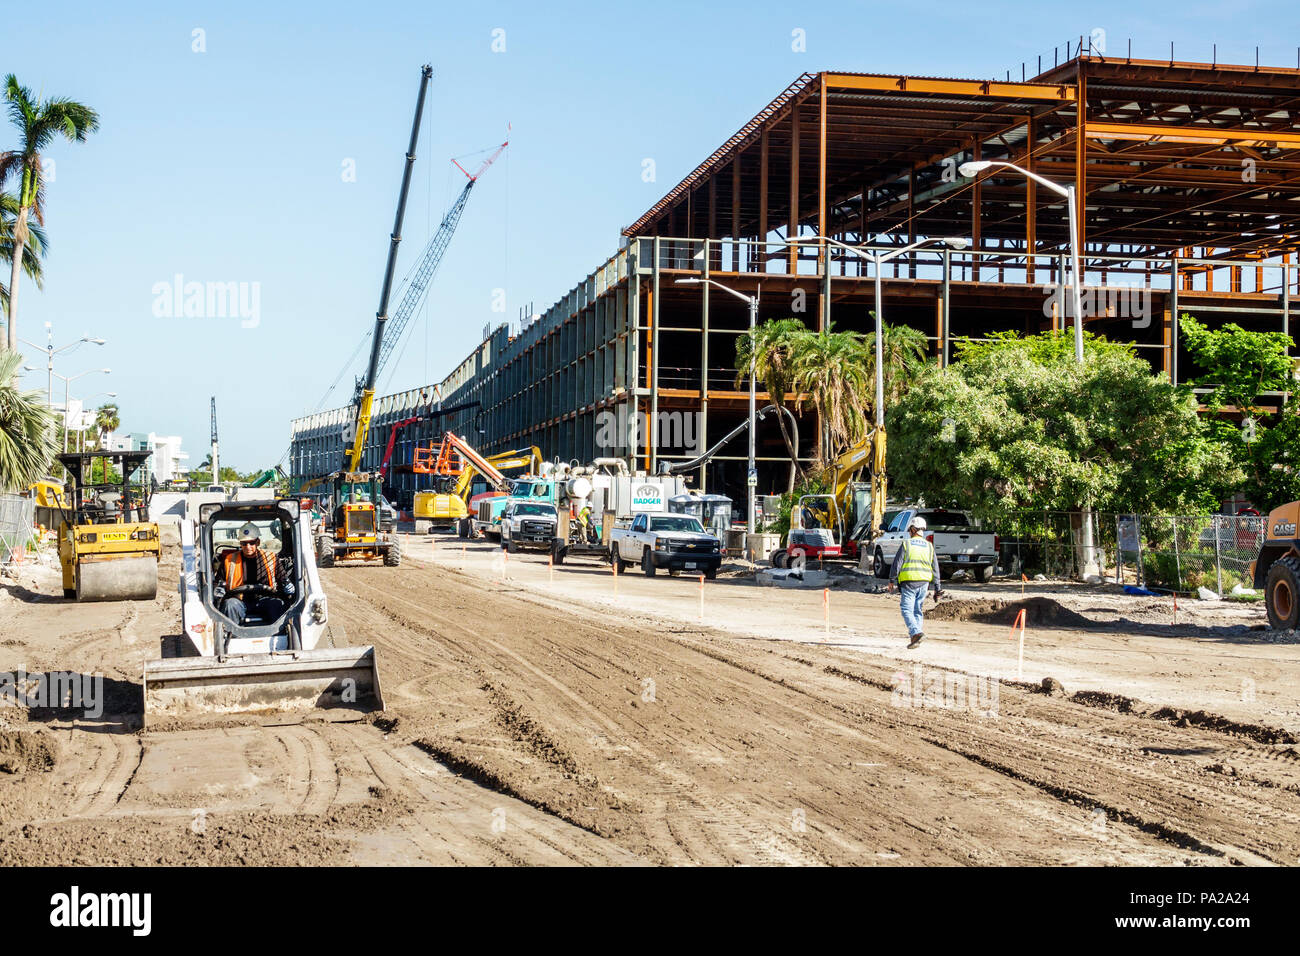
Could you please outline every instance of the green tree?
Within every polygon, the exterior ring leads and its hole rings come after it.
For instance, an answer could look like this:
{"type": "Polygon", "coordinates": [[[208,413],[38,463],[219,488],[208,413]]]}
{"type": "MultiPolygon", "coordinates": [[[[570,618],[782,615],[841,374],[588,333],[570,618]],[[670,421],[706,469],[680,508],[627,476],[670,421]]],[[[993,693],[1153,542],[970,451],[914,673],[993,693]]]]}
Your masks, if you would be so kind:
{"type": "Polygon", "coordinates": [[[41,152],[59,135],[73,142],[84,142],[89,134],[98,129],[99,119],[95,111],[76,101],[60,97],[39,100],[10,73],[4,80],[4,94],[10,118],[18,133],[20,144],[19,149],[0,152],[0,187],[12,176],[18,181],[18,208],[13,227],[13,248],[7,304],[7,347],[17,351],[17,305],[19,280],[25,258],[25,247],[30,238],[29,218],[43,225],[45,187],[41,152]]]}
{"type": "MultiPolygon", "coordinates": [[[[752,355],[756,380],[769,395],[771,403],[784,408],[794,381],[793,358],[801,338],[811,334],[801,320],[793,318],[771,319],[756,327],[754,331],[738,338],[736,349],[737,389],[748,381],[752,355]]],[[[777,414],[777,419],[781,434],[791,460],[787,491],[793,490],[798,470],[798,455],[783,414],[777,414]]]]}
{"type": "MultiPolygon", "coordinates": [[[[925,334],[908,326],[884,324],[882,345],[884,374],[883,387],[886,408],[898,401],[921,376],[930,362],[928,355],[929,344],[925,334]]],[[[863,342],[867,357],[867,372],[873,383],[869,410],[874,419],[875,331],[866,334],[863,342]]]]}
{"type": "Polygon", "coordinates": [[[120,425],[119,409],[116,403],[106,403],[97,409],[95,419],[95,426],[98,445],[102,447],[107,435],[117,430],[120,425]]]}
{"type": "Polygon", "coordinates": [[[792,358],[791,386],[796,395],[796,404],[801,411],[804,394],[818,414],[826,440],[818,443],[818,455],[822,465],[833,460],[866,435],[872,382],[868,369],[864,335],[850,331],[836,332],[829,324],[825,329],[796,337],[792,358]]]}
{"type": "Polygon", "coordinates": [[[1265,392],[1280,392],[1295,396],[1297,361],[1289,355],[1295,341],[1282,332],[1253,332],[1231,322],[1214,331],[1186,313],[1179,319],[1183,340],[1193,358],[1206,373],[1196,378],[1192,384],[1209,389],[1202,402],[1215,416],[1209,420],[1210,433],[1237,465],[1218,486],[1219,499],[1239,491],[1264,512],[1300,497],[1300,403],[1292,397],[1271,422],[1260,402],[1265,392]],[[1240,423],[1228,416],[1240,415],[1240,423]]]}
{"type": "MultiPolygon", "coordinates": [[[[12,264],[15,249],[14,234],[19,211],[18,199],[11,194],[0,192],[0,274],[3,274],[3,266],[12,264]]],[[[38,289],[43,287],[43,274],[42,259],[48,246],[45,232],[39,225],[29,224],[27,241],[24,246],[22,255],[23,273],[34,282],[38,289]]],[[[8,286],[0,280],[0,310],[7,311],[9,298],[8,286]]]]}
{"type": "Polygon", "coordinates": [[[15,385],[22,358],[18,352],[0,348],[0,491],[20,490],[48,473],[57,447],[56,419],[44,402],[44,396],[36,391],[22,391],[15,385]]]}
{"type": "Polygon", "coordinates": [[[1208,438],[1191,391],[1171,385],[1163,375],[1154,375],[1132,348],[1086,335],[1084,364],[1075,364],[1070,337],[1061,332],[1023,338],[1014,333],[959,347],[957,360],[946,369],[929,371],[888,413],[890,436],[888,467],[896,489],[904,495],[924,496],[931,505],[957,503],[991,519],[1024,509],[1064,511],[1088,509],[1128,512],[1203,510],[1215,501],[1210,488],[1213,475],[1231,469],[1227,454],[1208,438]]]}

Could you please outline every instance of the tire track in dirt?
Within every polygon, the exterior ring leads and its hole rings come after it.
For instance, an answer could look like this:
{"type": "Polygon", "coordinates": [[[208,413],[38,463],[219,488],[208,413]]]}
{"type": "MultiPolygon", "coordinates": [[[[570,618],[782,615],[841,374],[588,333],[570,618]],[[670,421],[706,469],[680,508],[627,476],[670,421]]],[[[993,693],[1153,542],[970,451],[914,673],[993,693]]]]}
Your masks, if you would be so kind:
{"type": "MultiPolygon", "coordinates": [[[[537,627],[511,631],[510,647],[481,633],[486,626],[501,631],[507,618],[519,618],[521,608],[507,606],[517,595],[456,581],[477,594],[452,601],[440,586],[432,594],[423,575],[385,578],[383,590],[367,583],[378,576],[349,576],[341,585],[368,603],[381,604],[393,622],[453,648],[457,657],[477,657],[504,672],[491,674],[516,697],[520,678],[530,687],[524,697],[542,692],[561,705],[561,712],[544,710],[549,737],[563,741],[573,753],[572,739],[606,738],[626,745],[644,776],[631,791],[643,805],[645,850],[662,859],[687,858],[707,861],[804,862],[872,859],[879,849],[854,834],[886,834],[897,843],[899,834],[913,831],[930,838],[933,828],[916,827],[894,800],[876,801],[872,809],[847,810],[858,797],[850,781],[829,776],[823,758],[815,782],[831,790],[834,826],[809,820],[808,834],[825,833],[825,841],[790,836],[791,803],[752,793],[752,784],[739,783],[740,801],[727,797],[725,782],[707,779],[711,754],[733,769],[746,750],[757,745],[794,777],[808,761],[803,743],[782,743],[779,727],[803,725],[836,740],[846,754],[883,746],[879,738],[866,731],[859,715],[834,715],[822,696],[811,694],[808,705],[795,705],[787,692],[775,703],[743,675],[749,670],[725,659],[726,668],[708,667],[706,682],[717,690],[720,701],[759,700],[772,712],[750,717],[756,723],[777,725],[777,731],[759,731],[752,743],[718,750],[714,739],[705,740],[694,757],[678,753],[671,762],[655,756],[655,747],[642,747],[636,738],[647,734],[647,724],[630,719],[625,708],[609,709],[607,692],[589,700],[554,674],[562,666],[571,667],[582,680],[577,686],[590,695],[593,674],[598,682],[626,681],[627,675],[652,669],[629,670],[605,645],[653,655],[664,670],[678,669],[682,650],[701,651],[694,641],[669,641],[677,650],[665,646],[665,634],[628,632],[626,620],[612,626],[575,613],[565,616],[563,641],[545,633],[554,609],[518,596],[523,614],[537,620],[537,627]],[[490,625],[480,617],[452,618],[438,609],[452,603],[491,607],[490,625]],[[889,822],[885,827],[863,826],[854,816],[877,813],[889,822]],[[553,720],[564,712],[563,722],[577,722],[560,732],[553,720]],[[600,649],[606,657],[593,656],[587,647],[600,649]],[[523,655],[545,662],[545,671],[523,655]],[[394,614],[393,600],[403,608],[394,614]]],[[[951,862],[969,858],[1007,861],[990,832],[983,843],[956,856],[937,857],[951,862]]],[[[892,764],[908,773],[917,772],[930,757],[892,753],[892,764]]],[[[1042,800],[1043,794],[1026,785],[1013,795],[1017,800],[1042,800]]],[[[912,842],[902,847],[914,858],[935,850],[912,842]]],[[[582,755],[588,767],[601,756],[599,751],[582,755]]],[[[1152,844],[1148,835],[1130,835],[1136,844],[1152,844]]],[[[802,688],[781,685],[791,693],[802,694],[802,688]]],[[[804,794],[795,802],[815,806],[804,794]]],[[[888,733],[895,729],[889,721],[880,731],[888,733]]]]}

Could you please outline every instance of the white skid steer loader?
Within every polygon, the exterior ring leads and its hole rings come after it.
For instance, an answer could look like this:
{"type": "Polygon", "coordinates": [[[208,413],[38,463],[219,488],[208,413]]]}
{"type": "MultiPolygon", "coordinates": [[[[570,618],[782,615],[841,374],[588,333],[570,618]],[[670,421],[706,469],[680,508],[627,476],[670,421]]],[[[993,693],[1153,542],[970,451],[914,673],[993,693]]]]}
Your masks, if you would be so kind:
{"type": "Polygon", "coordinates": [[[281,712],[336,708],[359,712],[384,708],[373,646],[347,647],[340,625],[329,622],[328,603],[315,565],[309,516],[295,499],[207,503],[199,507],[196,521],[187,516],[181,521],[182,568],[180,578],[182,633],[162,659],[144,664],[145,721],[241,714],[275,715],[281,712]],[[256,582],[257,575],[230,580],[240,557],[240,538],[257,540],[249,561],[266,569],[270,584],[256,582]]]}

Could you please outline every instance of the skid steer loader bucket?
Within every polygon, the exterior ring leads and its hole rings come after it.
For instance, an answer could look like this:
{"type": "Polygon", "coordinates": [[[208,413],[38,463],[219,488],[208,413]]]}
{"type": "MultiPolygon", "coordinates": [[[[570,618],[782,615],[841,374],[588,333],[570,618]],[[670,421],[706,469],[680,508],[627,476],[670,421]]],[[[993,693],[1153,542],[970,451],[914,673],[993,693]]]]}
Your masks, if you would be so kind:
{"type": "Polygon", "coordinates": [[[98,560],[88,557],[83,557],[77,569],[76,600],[83,601],[154,600],[157,593],[158,559],[153,553],[135,556],[98,560]]]}
{"type": "Polygon", "coordinates": [[[165,719],[192,720],[219,715],[249,714],[267,716],[326,708],[338,711],[338,717],[384,708],[373,646],[273,652],[225,657],[172,658],[146,662],[144,670],[144,724],[165,719]]]}

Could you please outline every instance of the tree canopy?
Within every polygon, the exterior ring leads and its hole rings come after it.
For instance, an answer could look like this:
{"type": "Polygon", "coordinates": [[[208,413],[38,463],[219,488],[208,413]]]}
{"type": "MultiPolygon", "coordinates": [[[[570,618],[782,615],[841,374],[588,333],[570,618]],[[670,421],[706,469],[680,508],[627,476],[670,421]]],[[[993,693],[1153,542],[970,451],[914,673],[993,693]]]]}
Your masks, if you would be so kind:
{"type": "Polygon", "coordinates": [[[1234,465],[1220,477],[1219,496],[1224,498],[1240,490],[1253,505],[1265,511],[1300,498],[1300,403],[1295,400],[1297,361],[1290,356],[1292,337],[1280,332],[1254,332],[1231,322],[1213,331],[1186,313],[1179,319],[1183,339],[1192,357],[1205,372],[1192,383],[1208,390],[1201,400],[1214,416],[1208,420],[1208,431],[1234,465]],[[1293,397],[1280,405],[1277,415],[1269,417],[1263,405],[1265,393],[1278,391],[1293,397]]]}
{"type": "Polygon", "coordinates": [[[1222,448],[1208,438],[1192,392],[1152,372],[1130,347],[1087,334],[1083,364],[1076,364],[1070,334],[1051,332],[1027,337],[1011,333],[992,336],[988,342],[959,344],[957,358],[948,368],[930,371],[887,411],[890,434],[888,467],[896,490],[903,495],[923,497],[931,504],[959,504],[991,518],[1022,509],[1071,510],[1086,508],[1123,512],[1183,512],[1217,505],[1211,480],[1231,466],[1222,448]]]}

